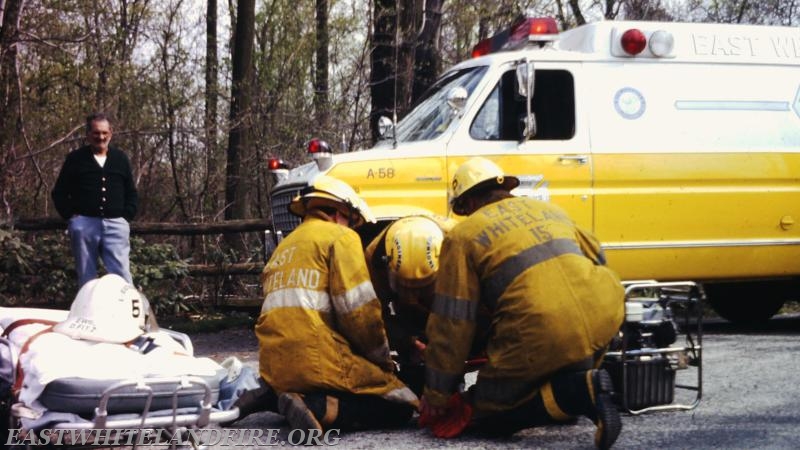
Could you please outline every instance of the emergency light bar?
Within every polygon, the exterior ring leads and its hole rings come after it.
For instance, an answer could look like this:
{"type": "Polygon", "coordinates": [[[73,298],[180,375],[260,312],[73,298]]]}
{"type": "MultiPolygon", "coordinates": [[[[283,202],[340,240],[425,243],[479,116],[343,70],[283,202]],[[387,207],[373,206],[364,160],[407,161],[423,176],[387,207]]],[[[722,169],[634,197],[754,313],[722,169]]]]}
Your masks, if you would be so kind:
{"type": "Polygon", "coordinates": [[[472,53],[473,58],[504,50],[514,50],[524,46],[530,43],[538,43],[542,45],[547,42],[550,42],[558,39],[558,26],[554,18],[550,17],[540,17],[536,18],[525,18],[518,21],[507,29],[500,32],[489,38],[482,40],[473,48],[472,53]]]}

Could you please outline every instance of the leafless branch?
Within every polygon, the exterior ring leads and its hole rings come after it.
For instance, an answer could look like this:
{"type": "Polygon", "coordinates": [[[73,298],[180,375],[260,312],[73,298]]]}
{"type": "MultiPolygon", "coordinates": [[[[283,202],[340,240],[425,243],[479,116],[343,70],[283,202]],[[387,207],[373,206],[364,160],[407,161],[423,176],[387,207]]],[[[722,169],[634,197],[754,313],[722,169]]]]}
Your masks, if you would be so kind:
{"type": "MultiPolygon", "coordinates": [[[[34,151],[29,148],[29,150],[26,155],[18,157],[13,160],[15,162],[28,158],[32,158],[40,154],[44,153],[61,144],[69,140],[73,140],[78,139],[73,137],[74,133],[85,126],[81,124],[77,126],[72,129],[65,135],[52,142],[44,148],[34,151]]],[[[27,143],[27,137],[26,140],[27,143]]]]}

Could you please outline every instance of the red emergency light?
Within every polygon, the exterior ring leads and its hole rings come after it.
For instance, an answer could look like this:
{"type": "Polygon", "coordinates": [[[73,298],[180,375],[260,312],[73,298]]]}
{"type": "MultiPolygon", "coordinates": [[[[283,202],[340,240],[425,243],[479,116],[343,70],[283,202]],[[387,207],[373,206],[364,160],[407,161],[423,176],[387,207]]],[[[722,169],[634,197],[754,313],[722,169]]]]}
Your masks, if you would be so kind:
{"type": "Polygon", "coordinates": [[[332,153],[329,144],[325,141],[321,139],[317,138],[313,138],[307,142],[307,152],[312,156],[325,153],[332,153]]]}
{"type": "Polygon", "coordinates": [[[288,165],[281,159],[277,157],[270,157],[267,164],[268,166],[268,170],[270,171],[283,170],[288,169],[288,165]]]}
{"type": "Polygon", "coordinates": [[[638,29],[629,29],[623,33],[620,39],[620,43],[623,50],[628,54],[632,56],[638,55],[640,53],[644,50],[647,44],[647,39],[644,33],[638,29]]]}
{"type": "Polygon", "coordinates": [[[516,49],[531,42],[535,42],[542,43],[558,39],[558,25],[554,18],[550,17],[538,17],[536,18],[525,18],[517,22],[507,29],[502,31],[491,37],[481,41],[472,49],[472,57],[477,57],[504,50],[516,49]]]}

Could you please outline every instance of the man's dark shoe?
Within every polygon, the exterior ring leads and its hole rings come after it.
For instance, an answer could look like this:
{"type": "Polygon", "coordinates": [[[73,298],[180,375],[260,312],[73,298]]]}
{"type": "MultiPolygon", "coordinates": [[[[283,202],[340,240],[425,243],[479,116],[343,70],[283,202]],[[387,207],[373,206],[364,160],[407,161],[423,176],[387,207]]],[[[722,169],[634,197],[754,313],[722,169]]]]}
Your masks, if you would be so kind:
{"type": "Polygon", "coordinates": [[[601,369],[590,371],[594,405],[594,410],[589,414],[589,418],[596,424],[597,428],[595,436],[595,444],[597,448],[605,450],[610,448],[615,442],[621,431],[622,425],[620,416],[617,408],[612,400],[613,392],[613,386],[611,378],[606,370],[601,369]]]}
{"type": "Polygon", "coordinates": [[[308,407],[301,395],[296,393],[283,393],[278,398],[278,412],[285,417],[293,429],[311,430],[315,429],[321,432],[324,431],[318,419],[308,407]]]}

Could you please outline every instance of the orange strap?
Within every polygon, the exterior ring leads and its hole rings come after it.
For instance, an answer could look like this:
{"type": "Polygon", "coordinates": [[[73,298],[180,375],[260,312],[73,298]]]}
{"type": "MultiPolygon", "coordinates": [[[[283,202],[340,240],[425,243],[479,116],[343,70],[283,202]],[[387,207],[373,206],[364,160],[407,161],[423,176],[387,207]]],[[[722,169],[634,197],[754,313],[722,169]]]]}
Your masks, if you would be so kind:
{"type": "Polygon", "coordinates": [[[13,322],[7,327],[3,330],[2,337],[5,338],[9,337],[10,333],[18,327],[33,324],[41,324],[50,326],[54,325],[59,322],[49,320],[33,318],[27,318],[25,319],[19,319],[13,322]]]}
{"type": "Polygon", "coordinates": [[[36,333],[26,340],[20,350],[17,360],[16,374],[12,392],[15,397],[17,397],[22,387],[24,376],[24,372],[20,361],[23,354],[27,352],[33,341],[43,334],[51,332],[54,327],[51,325],[46,328],[36,333]]]}

